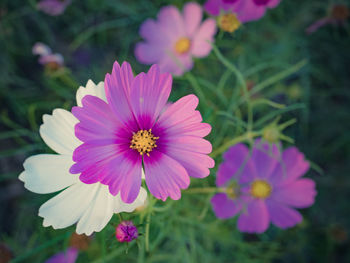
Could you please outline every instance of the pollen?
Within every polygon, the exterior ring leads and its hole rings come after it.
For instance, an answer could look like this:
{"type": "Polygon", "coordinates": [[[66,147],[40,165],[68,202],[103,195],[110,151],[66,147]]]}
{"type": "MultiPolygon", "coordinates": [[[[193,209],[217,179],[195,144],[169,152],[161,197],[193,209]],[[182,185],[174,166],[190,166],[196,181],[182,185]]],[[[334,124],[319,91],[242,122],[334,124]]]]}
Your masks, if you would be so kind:
{"type": "Polygon", "coordinates": [[[136,150],[142,155],[147,154],[145,155],[149,156],[149,154],[153,149],[157,147],[156,142],[156,140],[160,138],[159,137],[155,137],[152,133],[151,129],[147,130],[140,130],[136,133],[133,133],[133,136],[130,144],[130,148],[136,150]]]}
{"type": "Polygon", "coordinates": [[[255,196],[253,197],[264,199],[270,196],[272,189],[271,185],[267,182],[263,180],[257,180],[252,183],[250,191],[252,196],[255,196]]]}
{"type": "Polygon", "coordinates": [[[221,29],[224,31],[232,33],[237,30],[240,26],[241,24],[236,15],[237,14],[230,13],[229,14],[225,14],[219,17],[218,23],[221,29]]]}
{"type": "Polygon", "coordinates": [[[188,52],[190,50],[191,42],[188,38],[184,37],[181,38],[176,42],[175,47],[175,51],[179,54],[184,54],[188,52]]]}

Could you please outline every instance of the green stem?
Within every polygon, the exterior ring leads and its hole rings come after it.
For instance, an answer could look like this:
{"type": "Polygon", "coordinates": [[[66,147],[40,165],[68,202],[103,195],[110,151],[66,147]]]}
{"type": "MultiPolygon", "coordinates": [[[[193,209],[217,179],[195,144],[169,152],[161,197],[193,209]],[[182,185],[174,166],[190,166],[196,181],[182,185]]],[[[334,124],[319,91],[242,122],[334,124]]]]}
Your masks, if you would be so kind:
{"type": "Polygon", "coordinates": [[[214,52],[221,63],[233,72],[235,75],[243,90],[244,96],[245,101],[247,102],[248,114],[248,123],[247,130],[251,132],[253,125],[253,112],[252,105],[250,99],[250,95],[243,75],[234,64],[227,60],[222,54],[217,47],[213,44],[213,48],[214,52]]]}
{"type": "Polygon", "coordinates": [[[229,141],[225,143],[220,147],[211,153],[210,156],[214,158],[225,151],[231,146],[241,142],[248,141],[252,139],[261,135],[262,135],[262,132],[260,131],[258,132],[248,132],[229,141]]]}
{"type": "Polygon", "coordinates": [[[151,212],[150,210],[147,216],[146,223],[145,238],[145,248],[146,252],[149,252],[149,238],[150,226],[151,216],[151,212]]]}
{"type": "Polygon", "coordinates": [[[185,76],[192,86],[198,96],[200,100],[201,101],[206,105],[208,105],[207,101],[203,92],[195,77],[189,72],[187,72],[185,76]]]}
{"type": "Polygon", "coordinates": [[[194,194],[201,193],[205,194],[210,193],[215,193],[221,191],[218,188],[214,187],[207,187],[203,188],[194,188],[188,189],[182,192],[185,194],[194,194]]]}

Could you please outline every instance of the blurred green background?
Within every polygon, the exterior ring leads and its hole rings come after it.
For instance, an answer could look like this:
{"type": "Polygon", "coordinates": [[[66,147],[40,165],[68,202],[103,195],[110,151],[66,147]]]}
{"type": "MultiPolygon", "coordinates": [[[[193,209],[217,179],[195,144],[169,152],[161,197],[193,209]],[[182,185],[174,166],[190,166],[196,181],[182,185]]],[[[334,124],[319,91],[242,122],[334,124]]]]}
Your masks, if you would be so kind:
{"type": "MultiPolygon", "coordinates": [[[[223,221],[216,219],[209,204],[210,196],[204,195],[184,194],[181,200],[157,204],[164,210],[151,216],[150,253],[144,252],[142,235],[137,242],[130,244],[127,254],[125,244],[116,243],[112,224],[95,235],[89,249],[79,255],[78,262],[310,262],[350,262],[349,238],[350,224],[350,115],[350,27],[347,20],[344,25],[327,25],[310,35],[305,34],[305,29],[315,21],[327,15],[332,5],[346,1],[295,0],[291,1],[283,0],[277,8],[269,11],[263,19],[245,25],[233,35],[226,33],[218,33],[216,44],[226,58],[237,65],[252,86],[262,83],[291,68],[300,61],[307,60],[305,66],[284,78],[278,79],[257,94],[257,98],[267,98],[280,104],[293,105],[284,110],[278,110],[263,106],[256,107],[256,128],[263,127],[283,112],[283,121],[298,118],[298,123],[287,129],[286,133],[295,139],[295,143],[315,165],[307,174],[316,181],[318,193],[314,207],[303,210],[304,220],[302,224],[288,230],[281,230],[271,226],[263,235],[245,235],[237,231],[234,219],[223,221]]],[[[38,207],[51,195],[37,195],[26,190],[17,178],[22,169],[23,160],[31,155],[50,151],[41,140],[38,131],[43,114],[52,112],[54,108],[65,108],[69,110],[75,103],[75,91],[89,79],[96,82],[103,81],[105,74],[111,70],[114,61],[129,61],[136,73],[147,70],[149,66],[141,65],[135,60],[133,52],[135,43],[140,40],[138,29],[146,18],[155,17],[160,7],[173,4],[181,8],[186,1],[141,0],[137,1],[97,0],[73,1],[62,16],[53,17],[36,10],[36,1],[10,0],[1,0],[0,7],[0,242],[10,248],[16,262],[41,262],[67,247],[70,234],[75,228],[56,230],[41,227],[42,219],[37,216],[38,207]],[[32,46],[39,41],[48,44],[56,52],[64,56],[66,69],[49,75],[38,62],[38,57],[31,54],[32,46]]],[[[240,97],[235,79],[212,53],[206,59],[196,60],[192,74],[201,87],[209,102],[209,106],[201,104],[200,109],[206,122],[210,122],[215,127],[209,138],[215,147],[241,133],[238,125],[226,115],[232,114],[225,99],[231,96],[235,99],[240,97]],[[221,94],[216,91],[217,86],[222,88],[221,94]]],[[[175,100],[183,95],[194,92],[192,85],[185,77],[175,78],[171,99],[175,100]]],[[[203,186],[214,185],[216,166],[209,177],[203,180],[192,180],[191,186],[203,186]]],[[[124,214],[126,218],[141,220],[142,214],[124,214]]],[[[111,223],[118,224],[118,218],[114,215],[111,223]]],[[[145,231],[142,224],[140,232],[145,231]]]]}

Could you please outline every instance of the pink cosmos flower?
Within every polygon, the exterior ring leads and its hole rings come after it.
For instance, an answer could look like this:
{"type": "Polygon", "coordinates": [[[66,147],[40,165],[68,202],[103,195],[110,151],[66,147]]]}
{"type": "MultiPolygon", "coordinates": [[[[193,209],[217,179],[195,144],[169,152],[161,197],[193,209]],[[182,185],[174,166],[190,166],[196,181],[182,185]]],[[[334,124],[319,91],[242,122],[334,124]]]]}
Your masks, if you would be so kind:
{"type": "Polygon", "coordinates": [[[75,263],[79,253],[78,249],[71,247],[69,247],[66,251],[60,252],[54,255],[46,261],[44,262],[47,263],[75,263]]]}
{"type": "Polygon", "coordinates": [[[60,15],[64,12],[66,8],[71,2],[71,0],[42,0],[37,4],[38,9],[49,15],[54,16],[60,15]]]}
{"type": "Polygon", "coordinates": [[[231,12],[236,13],[238,20],[242,23],[258,20],[264,16],[267,9],[270,8],[275,8],[279,4],[281,0],[207,0],[204,6],[205,10],[210,14],[216,16],[220,15],[223,12],[231,12]]]}
{"type": "Polygon", "coordinates": [[[185,72],[190,70],[193,66],[193,57],[206,57],[210,52],[212,48],[210,42],[214,42],[214,36],[216,32],[216,22],[212,19],[206,19],[202,24],[202,9],[200,5],[196,3],[190,2],[185,5],[182,13],[174,6],[162,7],[158,14],[157,20],[149,19],[144,22],[140,29],[140,35],[144,38],[144,42],[137,43],[135,50],[135,56],[141,63],[148,64],[158,64],[160,68],[161,72],[168,72],[177,75],[181,75],[185,72]]]}
{"type": "Polygon", "coordinates": [[[116,231],[116,237],[119,242],[130,242],[135,239],[138,238],[138,230],[136,226],[134,225],[132,221],[123,221],[117,226],[116,231]]]}
{"type": "Polygon", "coordinates": [[[105,87],[107,102],[93,96],[85,96],[82,101],[82,107],[74,107],[71,111],[80,122],[75,126],[76,136],[84,143],[74,150],[73,159],[76,163],[70,169],[70,173],[80,173],[80,180],[87,184],[99,182],[109,186],[109,190],[112,195],[117,195],[120,191],[122,200],[127,203],[133,202],[138,195],[141,185],[142,164],[145,171],[145,181],[151,193],[156,197],[164,201],[169,197],[176,200],[181,197],[181,189],[188,188],[190,181],[189,176],[200,178],[209,176],[209,168],[214,167],[214,161],[207,155],[212,149],[211,143],[202,138],[210,133],[211,125],[202,122],[201,112],[195,110],[198,104],[198,98],[194,95],[185,96],[164,109],[170,93],[172,84],[172,76],[168,73],[161,74],[158,65],[153,65],[147,73],[141,73],[134,77],[129,63],[125,62],[121,66],[115,61],[112,73],[105,76],[105,87]]]}
{"type": "Polygon", "coordinates": [[[224,219],[233,217],[239,214],[238,225],[238,229],[243,232],[256,233],[263,233],[268,227],[270,222],[283,229],[294,226],[302,221],[302,215],[295,208],[306,208],[313,204],[316,193],[314,180],[306,178],[301,178],[309,168],[309,163],[304,159],[304,155],[295,147],[290,147],[281,153],[277,145],[270,145],[257,140],[250,155],[248,148],[243,144],[238,144],[230,148],[224,155],[224,161],[220,166],[217,175],[216,185],[223,188],[222,193],[216,194],[211,200],[214,212],[218,218],[224,219]]]}

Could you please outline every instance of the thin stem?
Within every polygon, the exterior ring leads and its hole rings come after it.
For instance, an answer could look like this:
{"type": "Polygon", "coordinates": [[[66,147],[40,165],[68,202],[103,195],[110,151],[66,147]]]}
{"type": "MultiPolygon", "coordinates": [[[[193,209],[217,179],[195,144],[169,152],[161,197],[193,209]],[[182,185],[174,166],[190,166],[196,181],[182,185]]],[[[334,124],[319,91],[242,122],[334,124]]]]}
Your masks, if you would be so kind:
{"type": "Polygon", "coordinates": [[[205,194],[210,193],[215,193],[221,191],[218,188],[214,187],[206,187],[204,188],[194,188],[188,189],[184,191],[183,192],[183,193],[188,194],[194,194],[201,193],[205,194]]]}
{"type": "Polygon", "coordinates": [[[201,101],[206,105],[208,105],[207,101],[203,92],[199,84],[198,83],[196,78],[189,72],[188,71],[185,75],[187,79],[190,83],[194,89],[200,100],[201,101]]]}
{"type": "Polygon", "coordinates": [[[225,143],[220,147],[216,150],[211,153],[210,156],[214,158],[225,151],[231,146],[241,142],[248,141],[256,137],[261,135],[263,133],[260,131],[258,132],[248,132],[229,141],[225,143]]]}
{"type": "Polygon", "coordinates": [[[250,95],[243,75],[234,64],[227,60],[222,54],[217,47],[213,44],[213,48],[214,52],[221,63],[233,72],[235,75],[242,88],[244,94],[244,98],[247,103],[248,115],[248,123],[247,130],[251,132],[253,125],[253,110],[252,105],[250,99],[250,95]]]}
{"type": "Polygon", "coordinates": [[[151,215],[151,211],[149,211],[149,212],[146,219],[146,223],[145,238],[145,248],[146,252],[149,252],[149,237],[150,227],[151,215]]]}

